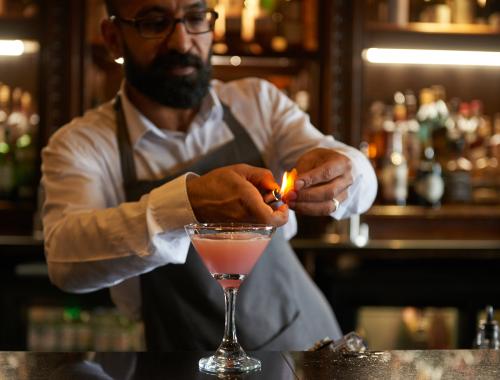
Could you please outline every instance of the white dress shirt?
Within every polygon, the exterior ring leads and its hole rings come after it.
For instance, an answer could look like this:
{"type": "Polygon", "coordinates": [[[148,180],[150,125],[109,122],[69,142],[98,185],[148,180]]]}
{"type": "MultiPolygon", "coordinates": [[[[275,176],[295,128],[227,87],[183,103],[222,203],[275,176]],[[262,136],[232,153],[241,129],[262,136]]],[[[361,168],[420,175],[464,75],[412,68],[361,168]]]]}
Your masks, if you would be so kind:
{"type": "MultiPolygon", "coordinates": [[[[182,226],[196,221],[187,196],[185,174],[145,194],[138,202],[125,202],[125,197],[116,134],[115,112],[111,101],[72,121],[57,131],[42,152],[42,183],[46,196],[43,212],[45,250],[51,281],[66,291],[84,293],[111,286],[112,298],[119,308],[131,317],[140,317],[140,296],[138,276],[165,264],[185,262],[189,246],[189,240],[182,226]]],[[[368,160],[357,150],[321,133],[311,125],[308,115],[273,85],[260,79],[250,78],[226,83],[214,80],[209,93],[203,102],[200,111],[186,132],[160,129],[138,111],[126,96],[123,85],[120,91],[124,113],[132,144],[138,179],[161,179],[181,166],[231,140],[234,136],[223,120],[222,102],[230,107],[233,114],[250,135],[268,167],[279,183],[283,170],[290,170],[304,152],[316,147],[330,147],[351,158],[354,183],[349,190],[349,195],[332,216],[338,219],[366,211],[375,199],[377,184],[375,174],[368,160]]],[[[296,232],[296,221],[293,211],[285,228],[285,235],[290,239],[296,232]]]]}

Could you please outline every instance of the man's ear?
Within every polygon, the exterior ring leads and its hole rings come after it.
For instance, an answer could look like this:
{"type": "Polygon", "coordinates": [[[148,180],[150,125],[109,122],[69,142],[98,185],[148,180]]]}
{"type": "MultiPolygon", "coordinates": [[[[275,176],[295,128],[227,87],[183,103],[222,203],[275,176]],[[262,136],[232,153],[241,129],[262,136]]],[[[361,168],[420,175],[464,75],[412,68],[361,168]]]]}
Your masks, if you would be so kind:
{"type": "Polygon", "coordinates": [[[115,23],[108,19],[104,19],[101,23],[101,33],[104,41],[108,50],[112,56],[113,60],[118,58],[123,57],[122,38],[119,29],[115,23]]]}

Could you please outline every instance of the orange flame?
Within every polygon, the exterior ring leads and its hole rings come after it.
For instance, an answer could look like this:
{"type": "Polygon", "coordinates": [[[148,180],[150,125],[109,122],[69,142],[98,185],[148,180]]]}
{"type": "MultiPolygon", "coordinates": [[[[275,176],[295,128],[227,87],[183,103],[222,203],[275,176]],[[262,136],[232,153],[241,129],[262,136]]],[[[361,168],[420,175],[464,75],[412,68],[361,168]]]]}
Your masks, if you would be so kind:
{"type": "Polygon", "coordinates": [[[295,181],[297,176],[297,171],[294,167],[290,172],[286,172],[283,174],[282,185],[281,183],[280,193],[282,197],[286,196],[289,191],[293,190],[295,181]]]}

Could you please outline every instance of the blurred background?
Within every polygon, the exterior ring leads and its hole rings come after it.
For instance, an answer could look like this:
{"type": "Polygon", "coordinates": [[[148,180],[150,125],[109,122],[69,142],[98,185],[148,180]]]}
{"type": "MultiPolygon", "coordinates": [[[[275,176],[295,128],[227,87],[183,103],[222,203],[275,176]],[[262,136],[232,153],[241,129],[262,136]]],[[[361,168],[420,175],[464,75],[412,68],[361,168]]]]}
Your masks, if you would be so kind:
{"type": "MultiPolygon", "coordinates": [[[[344,332],[355,330],[365,338],[371,349],[438,348],[471,348],[485,305],[500,305],[500,165],[500,1],[482,0],[214,0],[210,2],[219,14],[214,34],[213,76],[224,81],[250,76],[265,77],[298,103],[320,130],[362,150],[376,170],[380,188],[375,205],[365,214],[338,223],[327,218],[299,218],[299,235],[291,242],[301,261],[333,306],[344,332]]],[[[141,321],[129,321],[113,308],[107,290],[84,295],[63,294],[49,284],[43,253],[43,234],[39,216],[40,198],[40,151],[55,130],[88,109],[113,98],[122,80],[121,65],[109,56],[100,37],[100,20],[106,16],[102,0],[0,0],[0,259],[0,350],[143,350],[141,321]]]]}

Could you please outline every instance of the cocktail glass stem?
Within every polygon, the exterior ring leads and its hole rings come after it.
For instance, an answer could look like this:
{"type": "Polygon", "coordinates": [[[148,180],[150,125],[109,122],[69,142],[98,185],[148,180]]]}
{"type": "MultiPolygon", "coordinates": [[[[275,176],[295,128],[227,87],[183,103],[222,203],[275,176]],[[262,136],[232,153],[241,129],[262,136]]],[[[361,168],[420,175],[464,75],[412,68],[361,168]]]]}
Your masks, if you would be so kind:
{"type": "Polygon", "coordinates": [[[213,373],[239,373],[260,370],[261,364],[259,360],[248,356],[238,342],[236,333],[235,316],[235,306],[238,288],[224,288],[225,300],[225,323],[224,336],[220,345],[213,356],[201,359],[199,363],[199,368],[203,371],[213,373]]]}
{"type": "Polygon", "coordinates": [[[237,294],[239,289],[230,287],[224,289],[225,303],[225,323],[224,336],[220,345],[216,352],[216,356],[220,354],[226,356],[234,354],[241,355],[243,351],[237,340],[235,320],[235,310],[237,294]]]}

